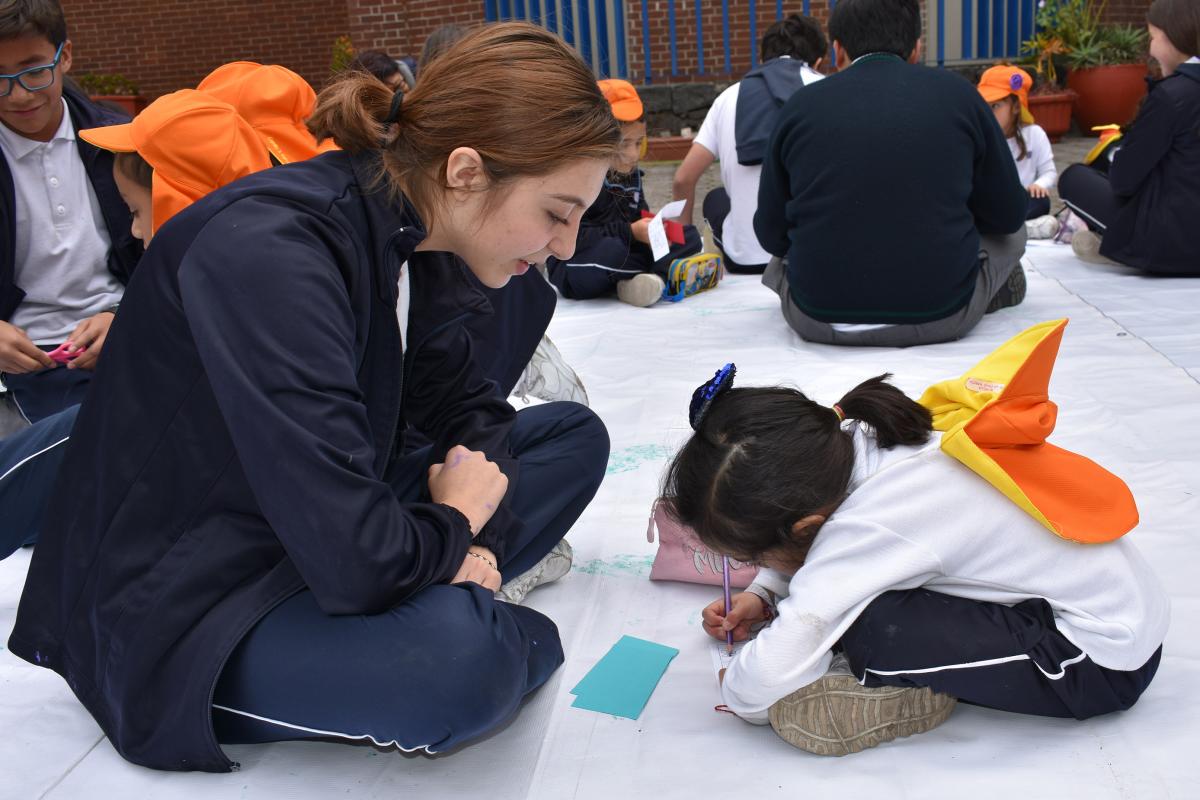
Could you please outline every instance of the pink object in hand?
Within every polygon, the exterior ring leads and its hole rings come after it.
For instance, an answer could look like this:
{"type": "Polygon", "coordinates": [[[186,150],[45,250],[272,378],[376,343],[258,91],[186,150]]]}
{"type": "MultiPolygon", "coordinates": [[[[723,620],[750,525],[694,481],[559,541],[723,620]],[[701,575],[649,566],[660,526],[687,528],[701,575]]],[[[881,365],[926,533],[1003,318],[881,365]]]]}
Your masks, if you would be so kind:
{"type": "Polygon", "coordinates": [[[47,354],[51,359],[61,364],[65,364],[78,357],[86,351],[85,347],[73,352],[68,352],[68,348],[71,346],[72,342],[66,342],[47,354]]]}
{"type": "MultiPolygon", "coordinates": [[[[669,502],[659,497],[652,507],[647,530],[647,540],[653,543],[657,527],[659,546],[649,576],[651,580],[671,580],[723,586],[723,562],[722,555],[711,550],[703,544],[693,530],[674,520],[669,513],[669,502]]],[[[729,564],[730,586],[743,589],[752,583],[757,574],[757,568],[730,558],[729,564]]]]}

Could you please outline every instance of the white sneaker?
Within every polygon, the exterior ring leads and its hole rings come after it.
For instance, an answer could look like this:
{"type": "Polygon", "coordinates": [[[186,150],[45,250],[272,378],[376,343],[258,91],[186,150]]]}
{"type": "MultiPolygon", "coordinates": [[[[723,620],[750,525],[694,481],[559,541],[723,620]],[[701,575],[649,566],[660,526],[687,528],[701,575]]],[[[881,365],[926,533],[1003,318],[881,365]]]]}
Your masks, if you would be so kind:
{"type": "Polygon", "coordinates": [[[564,538],[551,551],[525,573],[505,583],[495,595],[496,599],[515,604],[520,604],[526,596],[534,587],[557,580],[569,572],[572,564],[573,552],[569,543],[564,538]]]}
{"type": "Polygon", "coordinates": [[[773,704],[768,711],[770,724],[780,737],[797,748],[819,755],[839,756],[857,752],[898,738],[928,731],[945,721],[956,705],[956,699],[927,688],[907,687],[864,687],[851,672],[844,657],[836,656],[830,670],[822,678],[773,704]]]}
{"type": "Polygon", "coordinates": [[[620,281],[617,285],[617,291],[619,299],[624,302],[637,307],[649,307],[660,300],[666,283],[659,277],[651,273],[643,273],[626,280],[620,281]]]}
{"type": "Polygon", "coordinates": [[[1025,222],[1025,226],[1028,239],[1051,239],[1058,233],[1059,227],[1059,222],[1057,218],[1047,214],[1025,222]]]}
{"type": "Polygon", "coordinates": [[[568,365],[558,349],[545,334],[511,393],[527,402],[530,395],[546,401],[567,400],[576,402],[586,406],[589,405],[588,395],[577,373],[568,365]]]}
{"type": "Polygon", "coordinates": [[[1118,262],[1113,261],[1101,255],[1099,251],[1102,241],[1102,237],[1090,229],[1074,232],[1071,242],[1072,249],[1077,257],[1086,262],[1097,264],[1118,265],[1118,262]]]}

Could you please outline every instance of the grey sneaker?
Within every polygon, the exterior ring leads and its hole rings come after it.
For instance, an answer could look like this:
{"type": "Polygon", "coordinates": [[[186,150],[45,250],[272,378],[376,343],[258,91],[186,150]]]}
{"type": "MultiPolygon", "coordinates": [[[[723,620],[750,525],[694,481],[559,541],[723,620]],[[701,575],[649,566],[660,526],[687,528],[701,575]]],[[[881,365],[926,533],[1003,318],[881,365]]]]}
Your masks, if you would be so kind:
{"type": "Polygon", "coordinates": [[[1051,239],[1059,232],[1059,220],[1054,216],[1047,214],[1025,222],[1025,226],[1028,239],[1051,239]]]}
{"type": "Polygon", "coordinates": [[[577,373],[568,365],[558,349],[545,334],[513,390],[512,394],[528,402],[528,396],[532,396],[546,401],[569,400],[587,406],[589,402],[587,393],[577,373]]]}
{"type": "Polygon", "coordinates": [[[837,658],[828,673],[817,681],[776,702],[768,711],[770,724],[780,737],[793,746],[818,755],[840,756],[861,751],[898,738],[929,731],[947,719],[958,701],[954,698],[925,688],[905,687],[865,687],[851,674],[845,660],[837,658]]]}
{"type": "Polygon", "coordinates": [[[665,282],[659,277],[651,273],[643,273],[626,280],[620,281],[617,285],[617,291],[619,299],[624,302],[637,307],[648,307],[658,302],[665,287],[665,282]]]}
{"type": "Polygon", "coordinates": [[[564,538],[550,552],[526,572],[504,584],[496,594],[496,599],[515,604],[520,604],[526,596],[534,587],[557,580],[569,572],[572,564],[573,552],[569,543],[564,538]]]}
{"type": "Polygon", "coordinates": [[[1117,263],[1103,256],[1099,252],[1103,237],[1093,231],[1089,230],[1082,230],[1074,233],[1071,242],[1072,248],[1077,257],[1086,262],[1098,264],[1107,264],[1116,265],[1117,263]]]}

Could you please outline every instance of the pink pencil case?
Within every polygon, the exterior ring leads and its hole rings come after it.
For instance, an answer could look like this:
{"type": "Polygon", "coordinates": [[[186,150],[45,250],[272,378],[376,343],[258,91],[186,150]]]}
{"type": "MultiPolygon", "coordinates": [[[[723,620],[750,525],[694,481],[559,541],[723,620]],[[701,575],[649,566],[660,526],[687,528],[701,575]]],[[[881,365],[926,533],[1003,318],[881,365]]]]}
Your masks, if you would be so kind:
{"type": "MultiPolygon", "coordinates": [[[[656,528],[659,545],[649,576],[651,580],[671,580],[721,586],[723,582],[722,556],[706,547],[692,530],[672,518],[669,512],[669,502],[659,497],[652,506],[647,531],[647,541],[654,543],[656,528]]],[[[731,559],[731,586],[742,590],[752,583],[757,573],[757,568],[731,559]]]]}

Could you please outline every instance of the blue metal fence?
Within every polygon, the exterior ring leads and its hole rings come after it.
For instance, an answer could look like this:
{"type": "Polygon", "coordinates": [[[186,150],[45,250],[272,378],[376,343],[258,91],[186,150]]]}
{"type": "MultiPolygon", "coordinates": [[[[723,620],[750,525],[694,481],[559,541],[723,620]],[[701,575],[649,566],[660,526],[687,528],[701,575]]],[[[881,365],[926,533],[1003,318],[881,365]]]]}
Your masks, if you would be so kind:
{"type": "MultiPolygon", "coordinates": [[[[647,83],[670,78],[706,76],[726,77],[746,69],[746,65],[734,65],[732,55],[735,36],[749,37],[750,67],[757,65],[759,0],[720,0],[719,32],[706,28],[701,0],[654,0],[631,0],[483,0],[487,21],[518,19],[532,22],[555,32],[575,47],[600,77],[628,77],[626,13],[640,14],[641,42],[643,60],[644,69],[640,79],[647,83]],[[695,20],[695,39],[682,46],[695,49],[696,70],[683,76],[680,69],[678,23],[690,10],[695,20]],[[749,30],[731,31],[730,6],[745,3],[749,17],[749,30]],[[651,29],[662,25],[665,13],[669,44],[666,53],[652,48],[651,29]],[[705,60],[705,44],[720,36],[722,56],[715,65],[705,60]]],[[[1036,0],[925,0],[924,43],[927,63],[941,65],[1019,57],[1020,42],[1033,35],[1036,0]]],[[[784,0],[774,0],[774,19],[784,18],[784,0]]],[[[801,9],[805,15],[812,14],[812,0],[802,0],[801,9]]],[[[837,0],[826,0],[831,10],[837,0]]]]}

